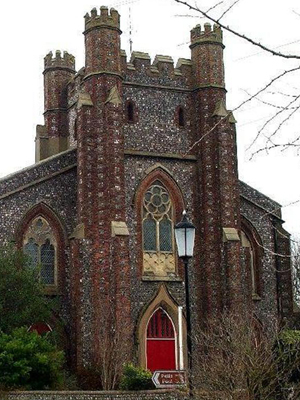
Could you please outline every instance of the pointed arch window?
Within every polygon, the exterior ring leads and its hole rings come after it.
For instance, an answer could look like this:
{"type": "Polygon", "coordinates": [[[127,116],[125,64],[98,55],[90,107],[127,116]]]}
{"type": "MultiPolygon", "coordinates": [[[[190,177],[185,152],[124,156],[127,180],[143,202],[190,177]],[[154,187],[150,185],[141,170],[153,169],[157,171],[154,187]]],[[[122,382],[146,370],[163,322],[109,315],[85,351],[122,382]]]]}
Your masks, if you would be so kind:
{"type": "Polygon", "coordinates": [[[156,179],[146,191],[144,195],[142,207],[143,257],[144,275],[165,277],[175,275],[174,237],[174,207],[169,192],[161,182],[156,179]]]}
{"type": "Polygon", "coordinates": [[[132,123],[136,122],[135,121],[136,108],[134,102],[130,100],[126,103],[126,116],[127,122],[132,123]]]}
{"type": "Polygon", "coordinates": [[[40,216],[32,220],[24,236],[24,240],[23,244],[24,252],[28,257],[28,266],[34,268],[38,268],[39,272],[40,282],[48,286],[57,284],[57,243],[53,230],[47,220],[40,216]]]}
{"type": "Polygon", "coordinates": [[[185,125],[185,120],[184,109],[181,107],[179,107],[178,112],[178,124],[180,127],[184,127],[185,125]]]}
{"type": "Polygon", "coordinates": [[[244,249],[246,258],[246,265],[250,274],[251,282],[252,297],[255,299],[259,299],[260,294],[259,283],[258,259],[258,256],[255,244],[253,243],[253,239],[246,233],[242,229],[241,234],[241,242],[244,249]]]}

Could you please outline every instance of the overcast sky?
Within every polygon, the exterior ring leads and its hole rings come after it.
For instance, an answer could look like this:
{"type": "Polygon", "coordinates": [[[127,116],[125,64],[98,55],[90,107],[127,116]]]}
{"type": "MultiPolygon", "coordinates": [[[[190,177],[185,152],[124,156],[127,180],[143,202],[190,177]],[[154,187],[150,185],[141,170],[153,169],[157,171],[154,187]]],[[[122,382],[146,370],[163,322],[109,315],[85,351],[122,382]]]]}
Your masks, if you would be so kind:
{"type": "MultiPolygon", "coordinates": [[[[80,69],[84,65],[83,16],[93,8],[105,5],[116,7],[121,14],[122,46],[129,55],[129,15],[131,11],[133,50],[149,52],[152,58],[157,54],[170,55],[176,62],[179,57],[190,58],[189,41],[190,29],[199,23],[203,25],[206,20],[192,14],[183,6],[177,4],[172,0],[120,0],[97,3],[85,0],[36,0],[26,1],[16,0],[12,3],[2,1],[0,30],[1,38],[1,92],[0,177],[4,176],[34,163],[34,141],[36,124],[43,124],[43,57],[51,50],[66,50],[76,57],[76,68],[80,69]]],[[[283,205],[283,216],[286,221],[285,228],[294,234],[300,234],[300,157],[295,149],[259,153],[250,160],[252,153],[264,144],[260,140],[247,151],[261,126],[279,109],[273,106],[285,106],[293,97],[300,94],[300,74],[291,76],[269,88],[267,93],[248,104],[236,112],[238,138],[239,174],[241,179],[283,205]],[[268,106],[262,102],[274,104],[268,106]]],[[[271,47],[283,52],[300,54],[300,0],[286,0],[280,3],[269,0],[241,0],[222,20],[225,24],[271,47]]],[[[234,109],[247,97],[247,93],[253,94],[273,77],[298,63],[269,55],[254,47],[225,33],[225,67],[228,109],[234,109]]],[[[300,128],[300,118],[295,114],[282,129],[278,142],[283,142],[287,136],[289,141],[300,128]]],[[[220,15],[232,1],[224,0],[223,4],[215,9],[215,15],[220,15]]],[[[207,8],[213,4],[212,0],[201,0],[197,3],[207,8]]],[[[268,124],[266,133],[272,133],[278,124],[268,124]]]]}

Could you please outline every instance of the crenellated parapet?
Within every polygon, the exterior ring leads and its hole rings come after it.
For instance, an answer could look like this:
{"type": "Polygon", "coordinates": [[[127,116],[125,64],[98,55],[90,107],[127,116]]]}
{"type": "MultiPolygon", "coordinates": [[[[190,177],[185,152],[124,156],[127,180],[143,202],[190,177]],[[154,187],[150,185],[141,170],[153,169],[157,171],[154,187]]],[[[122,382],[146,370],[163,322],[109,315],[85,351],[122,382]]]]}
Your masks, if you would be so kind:
{"type": "Polygon", "coordinates": [[[223,36],[222,31],[219,25],[215,24],[214,23],[213,28],[210,23],[205,23],[204,25],[204,29],[202,29],[200,24],[196,25],[196,27],[191,30],[191,43],[190,48],[192,48],[196,45],[204,43],[206,44],[210,42],[216,44],[221,44],[223,47],[223,36]]]}
{"type": "Polygon", "coordinates": [[[156,55],[153,61],[148,53],[136,51],[132,52],[131,57],[128,63],[126,53],[123,49],[121,52],[122,64],[122,72],[126,77],[126,79],[132,80],[137,82],[141,79],[143,82],[143,77],[146,79],[152,78],[152,82],[154,85],[156,80],[159,80],[161,84],[164,79],[166,79],[165,84],[172,86],[173,84],[180,85],[180,80],[182,80],[182,85],[186,88],[191,79],[192,71],[192,60],[180,58],[175,67],[173,58],[171,56],[163,55],[156,55]]]}
{"type": "Polygon", "coordinates": [[[75,70],[75,57],[66,51],[63,52],[63,56],[62,57],[61,51],[57,50],[55,53],[55,57],[54,57],[52,52],[50,52],[45,56],[44,61],[44,66],[45,70],[54,69],[64,69],[71,70],[73,73],[75,70]]]}
{"type": "Polygon", "coordinates": [[[109,12],[109,8],[105,6],[101,6],[103,7],[100,7],[100,14],[98,14],[97,8],[93,8],[90,13],[91,14],[87,13],[85,16],[85,31],[87,31],[94,28],[101,27],[106,27],[115,28],[119,30],[120,28],[120,16],[118,12],[118,11],[113,8],[111,8],[109,12]]]}

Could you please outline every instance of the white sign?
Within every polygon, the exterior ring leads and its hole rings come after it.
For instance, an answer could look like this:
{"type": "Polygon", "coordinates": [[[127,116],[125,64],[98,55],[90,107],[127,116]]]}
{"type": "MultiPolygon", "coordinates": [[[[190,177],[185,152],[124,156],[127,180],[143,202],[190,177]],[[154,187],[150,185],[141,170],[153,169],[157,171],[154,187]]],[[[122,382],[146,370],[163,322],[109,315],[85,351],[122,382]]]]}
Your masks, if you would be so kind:
{"type": "Polygon", "coordinates": [[[185,385],[186,383],[186,376],[185,371],[173,370],[171,371],[155,371],[152,377],[152,380],[156,388],[173,388],[179,386],[185,385]]]}

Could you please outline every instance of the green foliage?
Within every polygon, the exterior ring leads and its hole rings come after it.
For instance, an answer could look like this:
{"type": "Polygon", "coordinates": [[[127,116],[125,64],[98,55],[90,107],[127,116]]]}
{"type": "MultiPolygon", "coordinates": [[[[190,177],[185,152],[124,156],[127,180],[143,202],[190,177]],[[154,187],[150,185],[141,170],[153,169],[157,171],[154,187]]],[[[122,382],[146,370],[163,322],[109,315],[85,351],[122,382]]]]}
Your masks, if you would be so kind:
{"type": "Polygon", "coordinates": [[[24,325],[29,326],[34,322],[36,322],[49,319],[50,314],[50,305],[43,294],[43,287],[39,282],[37,276],[37,271],[27,266],[27,258],[21,251],[17,251],[10,245],[0,249],[0,304],[0,330],[7,333],[11,332],[15,328],[20,327],[24,325]]]}
{"type": "Polygon", "coordinates": [[[279,373],[283,371],[289,376],[288,383],[294,383],[300,384],[300,331],[296,330],[285,330],[280,333],[275,348],[275,353],[277,357],[278,363],[278,367],[279,373]]]}
{"type": "Polygon", "coordinates": [[[15,330],[10,334],[0,333],[0,387],[7,389],[15,389],[17,388],[37,390],[53,388],[60,388],[63,383],[63,372],[62,367],[64,360],[63,352],[58,351],[56,347],[48,341],[46,336],[40,336],[33,332],[27,332],[26,328],[20,328],[15,330]]]}
{"type": "Polygon", "coordinates": [[[142,368],[136,367],[131,363],[124,366],[123,375],[121,380],[120,387],[123,390],[146,390],[153,389],[154,385],[152,381],[152,376],[151,372],[142,368]]]}

